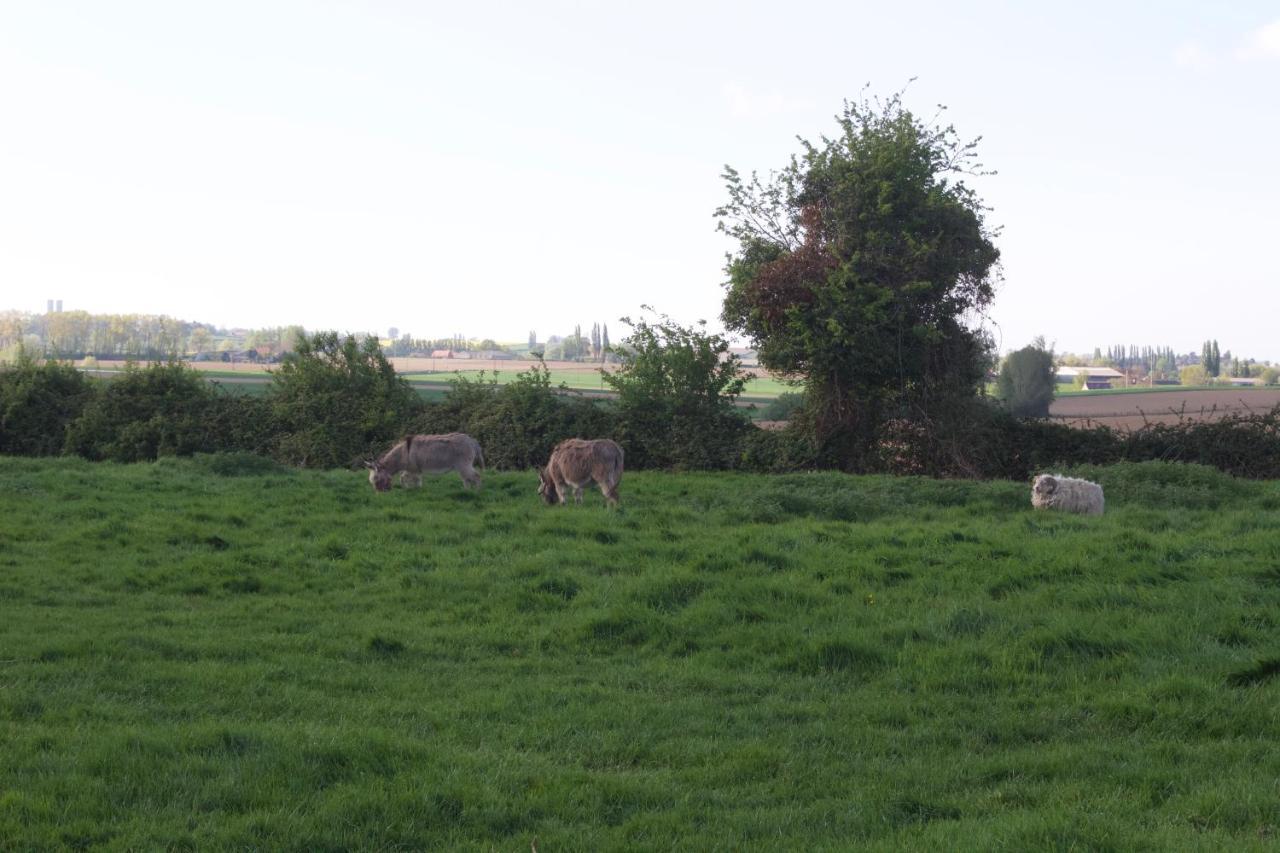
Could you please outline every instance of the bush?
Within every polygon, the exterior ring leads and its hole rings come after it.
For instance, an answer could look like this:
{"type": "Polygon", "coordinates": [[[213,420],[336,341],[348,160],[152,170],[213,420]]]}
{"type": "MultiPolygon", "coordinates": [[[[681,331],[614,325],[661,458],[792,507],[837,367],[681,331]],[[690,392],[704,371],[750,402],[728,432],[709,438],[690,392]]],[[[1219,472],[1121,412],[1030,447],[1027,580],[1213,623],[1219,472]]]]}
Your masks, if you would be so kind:
{"type": "Polygon", "coordinates": [[[1086,429],[1045,421],[1022,421],[991,407],[976,406],[965,418],[955,418],[946,428],[911,422],[895,422],[882,438],[884,470],[888,473],[1021,480],[1048,469],[1082,465],[1107,465],[1123,461],[1138,462],[1156,460],[1195,463],[1242,477],[1261,479],[1280,478],[1280,405],[1269,412],[1226,417],[1216,421],[1187,420],[1176,424],[1152,424],[1125,433],[1102,426],[1086,429]]]}
{"type": "Polygon", "coordinates": [[[680,326],[665,316],[652,325],[642,320],[633,324],[634,333],[625,340],[617,371],[603,375],[604,381],[618,394],[616,403],[621,432],[619,438],[627,454],[629,466],[693,469],[721,469],[735,466],[740,456],[742,438],[750,426],[734,404],[745,383],[739,360],[730,354],[728,341],[721,336],[680,326]]]}
{"type": "Polygon", "coordinates": [[[783,473],[814,469],[819,467],[816,446],[807,432],[795,425],[781,430],[767,430],[753,427],[748,429],[742,437],[740,456],[737,467],[749,471],[764,473],[783,473]]]}
{"type": "Polygon", "coordinates": [[[78,418],[95,391],[89,380],[71,365],[50,361],[39,363],[21,351],[14,365],[0,370],[0,453],[34,456],[60,454],[63,450],[69,425],[78,418]]]}
{"type": "Polygon", "coordinates": [[[413,423],[412,432],[428,433],[465,432],[481,443],[487,466],[520,470],[545,464],[554,446],[565,438],[576,437],[588,438],[609,437],[617,432],[618,422],[613,410],[579,396],[567,396],[563,386],[558,390],[551,385],[549,369],[543,365],[517,375],[516,381],[500,386],[495,380],[459,378],[451,381],[451,392],[443,402],[428,405],[413,423]]]}
{"type": "Polygon", "coordinates": [[[212,442],[207,414],[216,392],[196,371],[176,362],[150,364],[144,369],[130,363],[120,378],[105,380],[67,431],[65,451],[90,459],[124,462],[151,461],[162,455],[190,455],[196,451],[209,449],[212,442]]]}
{"type": "Polygon", "coordinates": [[[786,421],[791,419],[795,413],[803,407],[805,399],[803,393],[791,392],[784,392],[764,407],[760,414],[760,419],[767,421],[786,421]]]}
{"type": "Polygon", "coordinates": [[[287,355],[281,367],[274,373],[270,400],[279,433],[274,443],[274,453],[280,460],[306,467],[344,467],[381,449],[404,432],[405,427],[424,406],[407,381],[397,375],[382,353],[377,340],[370,337],[359,344],[353,336],[340,337],[336,332],[323,332],[299,340],[295,351],[287,355]]]}
{"type": "Polygon", "coordinates": [[[201,451],[213,453],[245,452],[267,456],[272,455],[281,429],[275,418],[272,400],[265,396],[253,396],[217,390],[207,402],[204,415],[207,436],[201,451]]]}
{"type": "Polygon", "coordinates": [[[1037,343],[1010,353],[1003,362],[997,384],[999,397],[1015,417],[1030,418],[1043,418],[1048,416],[1056,388],[1056,378],[1053,365],[1053,354],[1037,343]]]}
{"type": "Polygon", "coordinates": [[[1262,370],[1259,375],[1263,385],[1270,386],[1280,385],[1280,371],[1272,367],[1267,367],[1262,370]]]}
{"type": "Polygon", "coordinates": [[[1202,365],[1188,365],[1179,369],[1179,380],[1182,385],[1187,386],[1196,386],[1208,384],[1209,380],[1208,373],[1202,365]]]}

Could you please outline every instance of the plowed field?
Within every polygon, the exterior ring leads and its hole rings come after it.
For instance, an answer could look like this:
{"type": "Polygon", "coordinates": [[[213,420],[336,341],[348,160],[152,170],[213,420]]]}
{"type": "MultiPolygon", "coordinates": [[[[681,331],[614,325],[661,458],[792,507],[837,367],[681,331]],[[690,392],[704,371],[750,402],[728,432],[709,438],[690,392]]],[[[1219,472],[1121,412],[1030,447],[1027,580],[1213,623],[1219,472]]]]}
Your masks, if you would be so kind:
{"type": "Polygon", "coordinates": [[[1147,423],[1175,423],[1182,419],[1217,419],[1227,415],[1266,411],[1280,404],[1280,389],[1231,388],[1218,390],[1177,390],[1137,393],[1071,396],[1056,398],[1050,409],[1051,417],[1076,425],[1104,425],[1120,429],[1136,429],[1147,423]]]}

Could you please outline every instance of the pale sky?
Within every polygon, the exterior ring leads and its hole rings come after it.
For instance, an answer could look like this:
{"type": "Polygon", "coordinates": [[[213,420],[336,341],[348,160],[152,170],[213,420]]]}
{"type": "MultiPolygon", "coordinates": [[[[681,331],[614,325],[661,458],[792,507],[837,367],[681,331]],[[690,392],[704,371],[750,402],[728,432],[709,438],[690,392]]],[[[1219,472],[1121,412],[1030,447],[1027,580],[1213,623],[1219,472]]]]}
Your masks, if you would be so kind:
{"type": "Polygon", "coordinates": [[[1001,232],[1004,278],[989,318],[1005,351],[1043,333],[1062,352],[1133,343],[1196,351],[1207,337],[1238,355],[1280,359],[1280,2],[1213,2],[1026,4],[1013,2],[639,3],[50,2],[0,4],[0,307],[41,313],[49,297],[91,312],[161,314],[229,326],[303,325],[308,328],[523,339],[607,321],[616,341],[624,330],[616,319],[648,303],[684,322],[718,318],[727,239],[713,229],[724,163],[746,172],[781,167],[804,138],[833,133],[842,98],[896,90],[913,77],[906,104],[926,116],[941,102],[963,137],[982,136],[981,158],[1000,173],[976,184],[1001,232]]]}

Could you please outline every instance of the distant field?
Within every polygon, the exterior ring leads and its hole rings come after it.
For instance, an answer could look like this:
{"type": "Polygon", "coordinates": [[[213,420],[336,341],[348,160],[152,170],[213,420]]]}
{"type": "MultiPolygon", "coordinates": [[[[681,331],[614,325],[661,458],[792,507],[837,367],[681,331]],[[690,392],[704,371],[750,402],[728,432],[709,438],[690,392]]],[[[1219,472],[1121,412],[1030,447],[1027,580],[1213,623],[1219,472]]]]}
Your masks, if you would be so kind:
{"type": "MultiPolygon", "coordinates": [[[[496,378],[499,383],[511,382],[518,373],[528,368],[506,367],[511,362],[498,362],[499,367],[480,370],[454,370],[431,372],[411,372],[402,374],[412,381],[446,382],[450,379],[459,376],[474,380],[481,378],[482,371],[486,379],[496,378]]],[[[609,390],[602,380],[597,368],[584,369],[556,367],[549,366],[552,384],[563,384],[570,388],[580,390],[609,390]]],[[[797,390],[779,379],[766,375],[757,375],[748,380],[743,397],[766,400],[776,397],[783,392],[797,390]]]]}
{"type": "Polygon", "coordinates": [[[1123,392],[1065,395],[1055,399],[1050,410],[1051,417],[1076,425],[1100,424],[1122,429],[1134,429],[1146,423],[1175,423],[1182,419],[1216,419],[1229,414],[1243,414],[1253,411],[1266,411],[1280,404],[1280,388],[1238,388],[1176,389],[1144,389],[1144,393],[1123,392]]]}
{"type": "MultiPolygon", "coordinates": [[[[244,362],[233,364],[216,361],[206,362],[184,362],[185,365],[211,377],[254,377],[269,377],[271,369],[277,365],[260,365],[244,362]]],[[[129,362],[121,360],[110,360],[100,359],[97,363],[97,367],[92,370],[107,372],[124,370],[129,362]]]]}
{"type": "Polygon", "coordinates": [[[1238,387],[1217,385],[1165,386],[1131,386],[1101,389],[1088,389],[1076,390],[1070,386],[1064,386],[1059,384],[1055,394],[1060,397],[1120,395],[1127,394],[1162,394],[1192,391],[1219,390],[1235,390],[1247,393],[1257,390],[1266,390],[1266,386],[1242,386],[1238,387]]]}
{"type": "Polygon", "coordinates": [[[1082,471],[1107,487],[1108,515],[1093,519],[1032,512],[1026,485],[838,475],[626,474],[622,510],[538,505],[534,473],[488,473],[482,492],[464,492],[456,477],[429,478],[423,489],[374,494],[361,472],[290,470],[238,455],[127,466],[62,459],[0,459],[0,847],[5,849],[562,850],[1266,850],[1280,837],[1280,646],[1275,642],[1280,601],[1274,530],[1280,518],[1280,484],[1234,481],[1214,471],[1159,463],[1082,471]]]}
{"type": "MultiPolygon", "coordinates": [[[[501,383],[512,381],[517,373],[527,371],[538,365],[537,361],[501,360],[482,361],[420,358],[390,358],[390,362],[399,373],[412,382],[437,386],[432,391],[445,389],[449,379],[459,376],[477,380],[483,371],[487,378],[495,378],[501,383]]],[[[598,364],[570,362],[547,362],[553,384],[564,384],[571,389],[607,391],[601,380],[598,364]]],[[[194,362],[189,365],[212,379],[267,381],[274,365],[237,364],[233,367],[223,362],[194,362]]],[[[794,388],[762,371],[751,370],[753,377],[748,383],[743,396],[749,400],[767,401],[794,388]]],[[[97,371],[104,373],[123,370],[127,361],[99,361],[97,371]]]]}

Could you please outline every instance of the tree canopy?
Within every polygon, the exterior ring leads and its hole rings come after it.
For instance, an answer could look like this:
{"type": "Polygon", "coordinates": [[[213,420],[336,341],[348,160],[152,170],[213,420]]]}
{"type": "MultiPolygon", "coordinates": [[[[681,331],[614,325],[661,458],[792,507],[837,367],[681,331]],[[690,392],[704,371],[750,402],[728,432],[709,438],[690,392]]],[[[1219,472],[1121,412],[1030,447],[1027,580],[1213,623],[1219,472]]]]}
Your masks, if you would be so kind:
{"type": "Polygon", "coordinates": [[[900,92],[887,99],[848,101],[837,119],[839,133],[816,144],[801,140],[802,150],[788,165],[763,180],[754,172],[748,180],[728,166],[724,174],[730,201],[717,210],[720,229],[739,241],[727,264],[728,282],[722,317],[729,329],[750,336],[765,367],[805,378],[807,417],[816,439],[854,468],[886,417],[932,417],[944,402],[977,393],[990,360],[988,337],[971,323],[991,302],[999,253],[984,219],[986,208],[962,178],[983,172],[976,158],[976,141],[963,142],[952,126],[920,120],[903,105],[900,92]]]}

